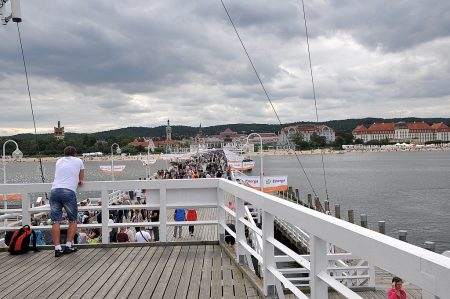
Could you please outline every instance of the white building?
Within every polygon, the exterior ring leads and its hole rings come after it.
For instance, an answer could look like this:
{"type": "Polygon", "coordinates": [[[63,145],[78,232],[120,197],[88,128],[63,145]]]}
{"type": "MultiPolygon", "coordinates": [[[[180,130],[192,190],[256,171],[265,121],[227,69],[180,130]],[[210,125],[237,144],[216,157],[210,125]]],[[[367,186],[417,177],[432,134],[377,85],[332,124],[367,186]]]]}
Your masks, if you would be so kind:
{"type": "Polygon", "coordinates": [[[393,142],[404,142],[423,143],[433,141],[450,141],[450,128],[443,123],[436,123],[431,126],[424,122],[413,122],[411,123],[399,122],[397,123],[374,123],[367,128],[363,125],[358,125],[352,132],[355,139],[360,139],[366,142],[373,140],[387,140],[393,142]]]}
{"type": "Polygon", "coordinates": [[[303,136],[303,140],[308,142],[311,140],[311,136],[315,133],[319,136],[325,137],[327,143],[335,142],[335,131],[331,128],[325,125],[321,125],[307,124],[308,125],[303,125],[289,126],[282,129],[279,135],[279,144],[288,144],[288,141],[292,139],[295,133],[299,133],[303,136]]]}

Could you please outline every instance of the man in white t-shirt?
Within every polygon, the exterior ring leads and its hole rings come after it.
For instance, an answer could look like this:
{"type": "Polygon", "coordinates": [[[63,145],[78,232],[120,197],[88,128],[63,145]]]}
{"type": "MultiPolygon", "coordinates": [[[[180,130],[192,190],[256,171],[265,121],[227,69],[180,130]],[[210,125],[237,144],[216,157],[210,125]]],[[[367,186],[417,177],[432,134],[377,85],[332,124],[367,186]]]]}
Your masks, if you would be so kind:
{"type": "Polygon", "coordinates": [[[150,234],[142,228],[136,227],[136,233],[135,238],[136,242],[150,242],[151,238],[150,234]]]}
{"type": "Polygon", "coordinates": [[[77,229],[77,218],[78,214],[76,192],[77,186],[81,186],[84,181],[84,165],[81,159],[75,157],[76,153],[76,149],[72,146],[69,146],[64,149],[64,157],[57,160],[55,171],[55,178],[51,189],[50,200],[52,227],[52,237],[55,248],[55,257],[59,257],[63,254],[69,254],[78,250],[72,246],[74,237],[77,229]],[[69,227],[67,233],[67,241],[66,246],[63,251],[60,242],[60,224],[62,217],[62,208],[66,211],[69,222],[69,227]]]}
{"type": "Polygon", "coordinates": [[[141,201],[142,194],[142,190],[140,189],[135,189],[134,191],[137,202],[140,203],[141,201]]]}

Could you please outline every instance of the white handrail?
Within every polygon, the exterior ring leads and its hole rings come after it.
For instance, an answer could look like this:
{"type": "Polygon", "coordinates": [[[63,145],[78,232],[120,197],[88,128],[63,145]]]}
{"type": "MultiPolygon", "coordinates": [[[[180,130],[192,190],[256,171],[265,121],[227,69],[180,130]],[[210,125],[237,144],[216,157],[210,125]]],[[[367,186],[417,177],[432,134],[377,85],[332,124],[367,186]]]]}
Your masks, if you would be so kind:
{"type": "MultiPolygon", "coordinates": [[[[300,294],[290,282],[281,269],[276,268],[275,248],[287,250],[274,239],[273,222],[276,217],[307,232],[311,240],[309,263],[310,268],[309,279],[312,299],[323,298],[329,286],[348,297],[353,297],[353,292],[336,278],[327,274],[328,262],[331,258],[326,246],[331,243],[364,260],[373,265],[388,271],[421,288],[425,292],[441,298],[446,298],[450,292],[448,281],[450,274],[450,259],[424,249],[310,209],[223,179],[198,179],[194,180],[117,181],[113,182],[86,182],[78,191],[100,191],[102,195],[102,242],[109,243],[107,230],[115,225],[108,225],[108,209],[124,209],[124,206],[110,206],[108,200],[108,190],[133,190],[137,188],[150,190],[156,196],[147,200],[147,204],[138,208],[159,205],[160,213],[160,241],[166,241],[167,226],[175,224],[167,221],[167,207],[185,206],[198,207],[218,207],[218,220],[214,219],[204,224],[217,225],[222,233],[226,224],[224,199],[231,195],[235,200],[236,249],[237,261],[244,264],[247,253],[260,255],[247,242],[245,236],[245,227],[253,228],[250,221],[245,219],[245,202],[263,210],[262,251],[260,257],[264,271],[264,294],[273,295],[280,287],[280,283],[292,290],[294,294],[300,294]]],[[[39,192],[49,192],[51,184],[0,184],[0,194],[19,193],[26,195],[22,201],[22,224],[30,224],[31,214],[36,211],[30,208],[30,195],[39,192]]],[[[359,274],[360,278],[367,279],[369,275],[359,274]]],[[[144,225],[156,225],[156,223],[138,223],[144,225]]],[[[185,224],[180,221],[177,225],[185,224]]]]}

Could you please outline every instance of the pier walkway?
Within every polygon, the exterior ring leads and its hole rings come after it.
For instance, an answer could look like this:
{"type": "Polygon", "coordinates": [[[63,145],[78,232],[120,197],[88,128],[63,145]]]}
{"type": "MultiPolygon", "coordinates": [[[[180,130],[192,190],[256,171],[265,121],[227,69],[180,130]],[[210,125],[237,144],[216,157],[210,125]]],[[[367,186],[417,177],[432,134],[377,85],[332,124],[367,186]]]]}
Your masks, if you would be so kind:
{"type": "MultiPolygon", "coordinates": [[[[437,298],[448,298],[450,291],[448,280],[450,273],[450,260],[443,256],[330,216],[223,179],[191,180],[118,181],[114,182],[86,182],[79,192],[101,192],[102,206],[80,207],[80,211],[101,211],[102,224],[81,224],[80,228],[100,228],[102,245],[88,245],[72,255],[55,258],[52,249],[20,256],[10,256],[6,251],[0,251],[0,298],[136,298],[254,298],[264,294],[270,298],[326,298],[385,298],[392,275],[376,269],[383,269],[405,279],[409,298],[437,298]],[[161,242],[140,244],[136,243],[109,244],[109,229],[125,226],[158,227],[161,242]],[[285,221],[307,233],[310,245],[308,254],[299,254],[275,238],[274,227],[275,221],[285,221]],[[108,223],[109,210],[135,209],[160,210],[159,222],[108,223]],[[110,205],[108,195],[113,190],[133,190],[137,188],[148,190],[154,196],[144,205],[110,205]],[[199,210],[199,219],[195,221],[173,221],[174,208],[193,208],[199,210]],[[255,225],[246,204],[261,210],[262,229],[255,225]],[[173,239],[173,226],[184,226],[181,238],[173,239]],[[230,247],[223,242],[227,235],[235,238],[235,245],[230,247]],[[189,225],[195,225],[194,237],[190,237],[186,232],[189,225]],[[341,248],[343,252],[329,252],[329,244],[341,248]],[[257,278],[257,272],[263,273],[263,278],[257,278]],[[234,207],[227,206],[231,198],[234,207]],[[409,288],[411,282],[418,287],[409,288]]],[[[0,184],[0,194],[23,193],[22,208],[0,209],[1,214],[19,213],[23,224],[29,225],[35,214],[49,211],[49,207],[31,207],[31,198],[49,190],[51,184],[0,184]]],[[[18,227],[4,226],[0,231],[11,231],[18,227]]],[[[49,225],[32,227],[42,230],[52,229],[49,225]]]]}
{"type": "Polygon", "coordinates": [[[44,250],[38,253],[31,253],[21,256],[11,256],[6,252],[0,253],[0,262],[2,269],[0,276],[0,293],[2,298],[143,298],[259,298],[256,291],[233,263],[219,245],[187,245],[183,246],[160,246],[95,248],[81,249],[73,254],[55,258],[52,250],[44,250]]]}

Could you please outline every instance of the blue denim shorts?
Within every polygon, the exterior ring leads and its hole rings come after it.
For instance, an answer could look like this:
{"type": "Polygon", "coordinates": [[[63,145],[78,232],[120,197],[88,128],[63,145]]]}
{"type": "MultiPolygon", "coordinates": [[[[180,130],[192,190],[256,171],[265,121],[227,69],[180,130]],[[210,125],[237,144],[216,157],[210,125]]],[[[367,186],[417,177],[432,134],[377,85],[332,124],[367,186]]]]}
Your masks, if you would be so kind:
{"type": "Polygon", "coordinates": [[[77,206],[77,201],[75,192],[69,189],[61,188],[57,188],[51,190],[50,198],[51,216],[52,223],[60,223],[62,219],[62,207],[66,211],[69,222],[77,222],[78,211],[77,206]]]}

